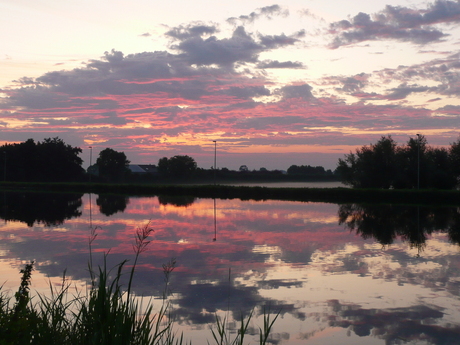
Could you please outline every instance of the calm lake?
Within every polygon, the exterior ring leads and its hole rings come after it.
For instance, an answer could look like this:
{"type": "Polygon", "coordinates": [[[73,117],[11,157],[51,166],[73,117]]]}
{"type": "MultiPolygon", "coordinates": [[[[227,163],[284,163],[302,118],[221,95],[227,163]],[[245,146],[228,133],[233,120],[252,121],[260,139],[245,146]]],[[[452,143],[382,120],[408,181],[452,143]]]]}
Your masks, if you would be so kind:
{"type": "Polygon", "coordinates": [[[255,310],[251,325],[255,333],[262,324],[263,307],[280,313],[272,333],[272,344],[342,344],[459,344],[460,334],[460,209],[391,205],[372,205],[312,203],[277,201],[247,201],[164,196],[144,198],[104,195],[3,193],[0,198],[0,260],[0,283],[6,291],[16,292],[20,279],[19,270],[30,260],[37,261],[32,278],[32,292],[49,293],[49,282],[59,287],[64,270],[77,289],[84,290],[88,280],[89,241],[92,231],[96,236],[92,244],[92,254],[95,265],[102,264],[106,252],[108,267],[112,267],[126,259],[134,259],[133,246],[136,230],[149,222],[155,230],[146,251],[141,255],[135,282],[135,293],[140,296],[153,296],[155,304],[161,306],[161,297],[166,289],[178,330],[195,344],[213,343],[210,329],[214,324],[216,314],[230,318],[229,327],[238,327],[234,320],[255,310]],[[174,258],[177,263],[166,288],[163,266],[174,258]]]}

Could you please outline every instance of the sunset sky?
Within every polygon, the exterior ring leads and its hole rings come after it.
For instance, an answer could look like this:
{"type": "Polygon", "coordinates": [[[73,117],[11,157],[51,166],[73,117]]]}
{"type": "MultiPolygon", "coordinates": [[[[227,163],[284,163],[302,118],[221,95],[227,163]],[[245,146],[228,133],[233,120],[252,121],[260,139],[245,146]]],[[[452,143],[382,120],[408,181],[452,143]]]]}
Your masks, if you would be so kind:
{"type": "Polygon", "coordinates": [[[198,0],[194,1],[176,0],[95,0],[64,1],[46,0],[0,0],[2,44],[0,54],[0,144],[59,136],[70,145],[81,147],[85,168],[89,162],[89,146],[93,147],[93,163],[100,151],[108,147],[124,152],[133,164],[157,164],[159,158],[190,154],[202,168],[212,167],[214,159],[214,139],[217,143],[217,166],[235,169],[244,164],[250,168],[286,169],[291,165],[321,165],[328,169],[335,169],[338,158],[360,146],[374,142],[382,135],[391,135],[401,145],[418,133],[425,135],[431,146],[446,146],[460,138],[460,1],[380,0],[286,0],[279,2],[260,0],[198,0]]]}

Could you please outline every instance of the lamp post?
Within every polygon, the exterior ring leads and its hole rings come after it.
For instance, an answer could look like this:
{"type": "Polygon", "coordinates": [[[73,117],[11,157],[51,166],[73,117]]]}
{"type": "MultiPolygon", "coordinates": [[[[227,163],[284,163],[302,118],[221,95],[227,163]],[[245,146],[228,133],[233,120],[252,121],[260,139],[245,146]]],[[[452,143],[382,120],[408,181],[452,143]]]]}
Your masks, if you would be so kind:
{"type": "Polygon", "coordinates": [[[7,165],[7,153],[8,152],[4,151],[4,180],[6,183],[6,179],[7,165]]]}
{"type": "Polygon", "coordinates": [[[91,178],[92,172],[91,173],[92,159],[92,146],[89,146],[90,152],[90,158],[89,173],[89,182],[91,182],[91,178]]]}
{"type": "Polygon", "coordinates": [[[417,149],[418,154],[417,161],[417,189],[419,189],[420,185],[420,148],[421,136],[420,134],[416,134],[417,136],[417,145],[418,151],[417,149]]]}
{"type": "Polygon", "coordinates": [[[214,185],[216,185],[216,147],[217,143],[215,139],[214,142],[213,140],[215,148],[214,153],[214,185]]]}

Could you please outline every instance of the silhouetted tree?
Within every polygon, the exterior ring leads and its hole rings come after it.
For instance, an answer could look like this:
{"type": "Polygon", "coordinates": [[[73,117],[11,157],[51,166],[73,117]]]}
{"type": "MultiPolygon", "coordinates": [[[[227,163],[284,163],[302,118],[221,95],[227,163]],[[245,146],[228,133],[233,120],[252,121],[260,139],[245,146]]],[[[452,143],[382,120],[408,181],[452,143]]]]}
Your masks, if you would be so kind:
{"type": "Polygon", "coordinates": [[[298,166],[296,165],[292,165],[288,168],[287,173],[291,175],[325,175],[326,173],[324,167],[320,166],[312,167],[314,166],[306,165],[302,165],[298,166]]]}
{"type": "Polygon", "coordinates": [[[457,184],[460,183],[460,136],[459,138],[456,142],[452,143],[449,149],[449,159],[452,172],[455,177],[457,181],[457,184]]]}
{"type": "Polygon", "coordinates": [[[106,148],[100,152],[99,156],[96,163],[99,169],[99,176],[106,179],[110,182],[118,182],[123,180],[126,175],[129,171],[128,166],[130,162],[124,153],[116,151],[110,148],[106,148]]]}
{"type": "Polygon", "coordinates": [[[196,172],[197,168],[197,164],[193,158],[189,156],[185,155],[178,155],[168,158],[164,157],[159,160],[158,165],[158,170],[160,174],[166,177],[179,178],[190,177],[196,172]]]}
{"type": "Polygon", "coordinates": [[[78,155],[83,151],[79,148],[65,144],[61,138],[46,138],[41,142],[35,143],[33,139],[28,139],[26,142],[14,144],[7,144],[0,147],[0,170],[4,179],[12,181],[47,181],[51,182],[72,181],[83,179],[84,174],[84,170],[81,166],[83,161],[78,155]]]}
{"type": "Polygon", "coordinates": [[[377,143],[357,149],[355,153],[351,153],[339,160],[336,171],[341,177],[342,182],[353,187],[362,188],[429,188],[448,189],[453,188],[458,184],[460,173],[460,143],[454,143],[449,150],[442,148],[433,148],[428,146],[426,138],[420,135],[415,138],[410,138],[405,146],[398,147],[391,136],[381,138],[377,143]]]}
{"type": "Polygon", "coordinates": [[[386,137],[382,136],[378,142],[369,146],[364,146],[353,153],[346,155],[344,159],[339,159],[337,171],[342,178],[342,183],[360,188],[390,188],[392,184],[395,171],[395,165],[396,143],[390,136],[386,137]]]}

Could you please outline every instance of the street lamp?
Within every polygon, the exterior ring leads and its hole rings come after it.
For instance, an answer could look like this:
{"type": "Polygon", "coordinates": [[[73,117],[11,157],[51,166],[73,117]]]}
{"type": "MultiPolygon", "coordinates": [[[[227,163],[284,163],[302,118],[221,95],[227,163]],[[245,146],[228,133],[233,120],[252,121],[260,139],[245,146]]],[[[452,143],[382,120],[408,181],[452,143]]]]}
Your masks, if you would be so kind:
{"type": "Polygon", "coordinates": [[[419,189],[420,185],[420,150],[421,136],[420,134],[416,134],[418,139],[417,140],[418,145],[417,146],[418,150],[417,169],[417,189],[419,189]]]}
{"type": "Polygon", "coordinates": [[[213,140],[215,148],[214,153],[214,185],[216,185],[216,147],[217,143],[215,139],[214,142],[213,140]]]}
{"type": "Polygon", "coordinates": [[[90,163],[88,171],[89,169],[89,182],[91,182],[91,178],[92,172],[91,173],[92,159],[92,146],[89,147],[90,151],[90,163]]]}

